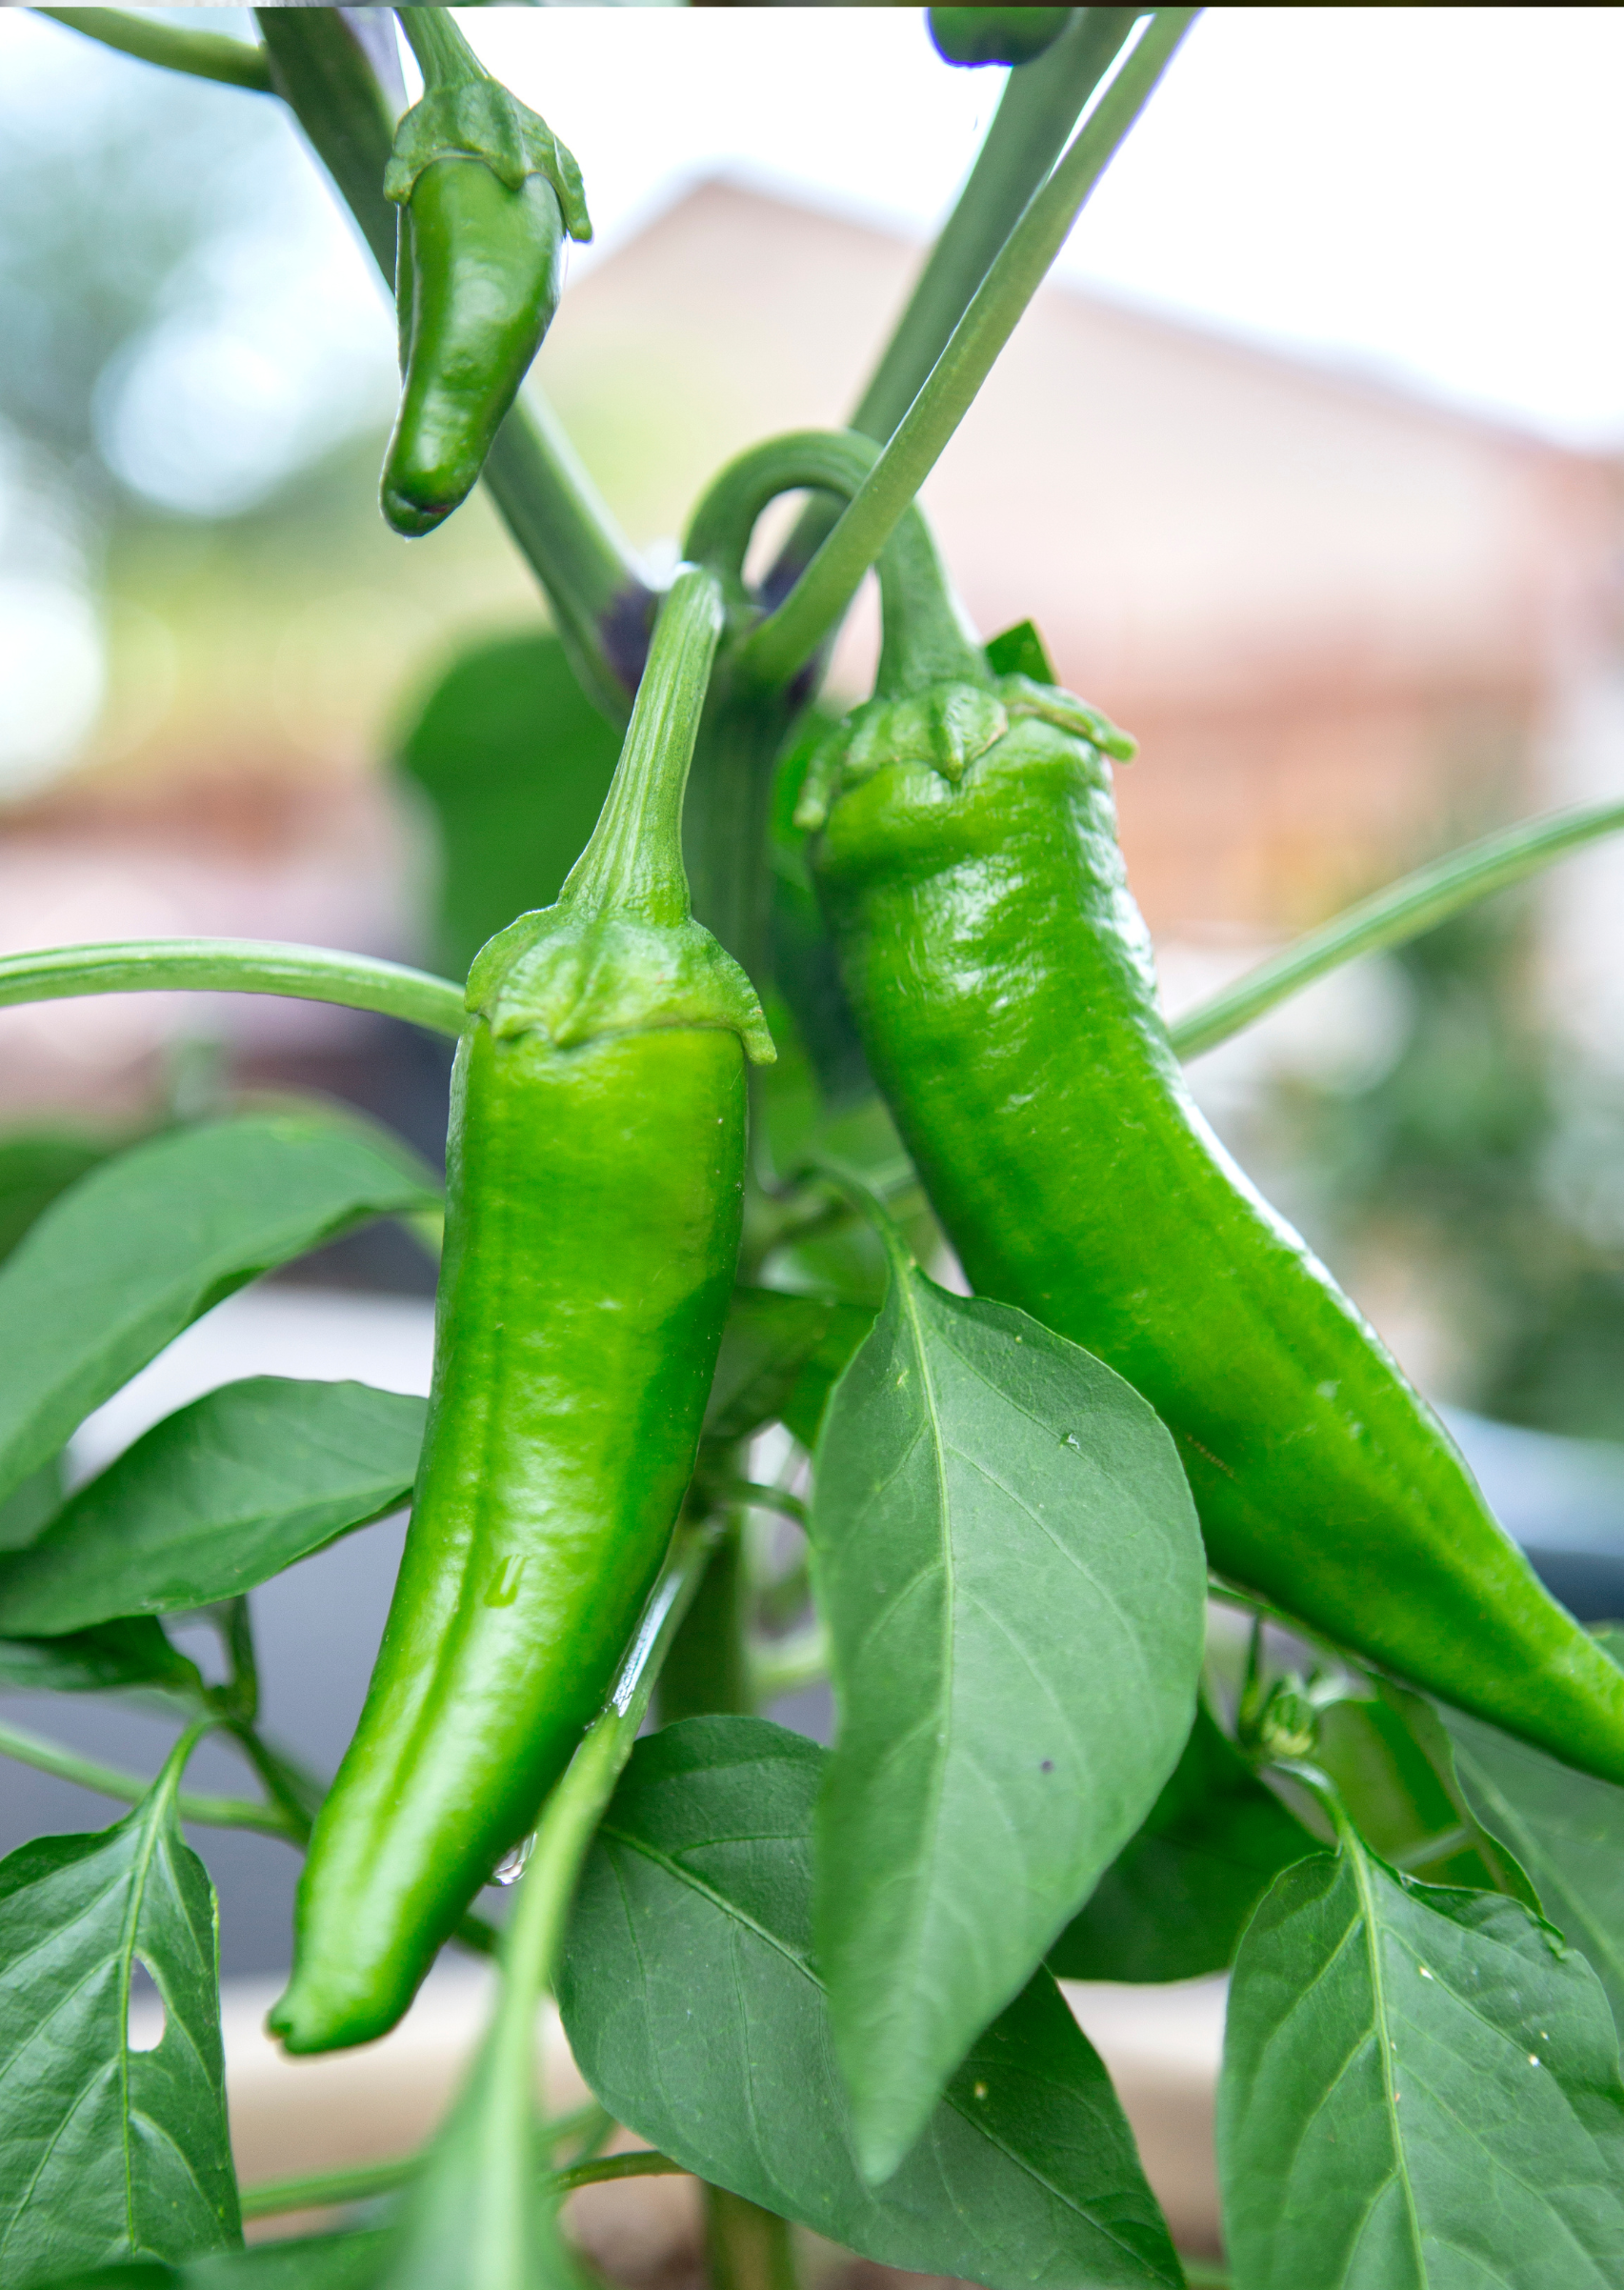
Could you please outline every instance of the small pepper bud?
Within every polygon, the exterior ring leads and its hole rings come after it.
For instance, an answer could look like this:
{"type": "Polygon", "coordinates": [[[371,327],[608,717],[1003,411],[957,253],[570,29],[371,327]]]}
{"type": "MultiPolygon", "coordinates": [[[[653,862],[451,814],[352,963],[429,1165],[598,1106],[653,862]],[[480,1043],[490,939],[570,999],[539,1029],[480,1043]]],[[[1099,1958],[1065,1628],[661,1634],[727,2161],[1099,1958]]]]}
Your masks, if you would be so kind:
{"type": "Polygon", "coordinates": [[[448,84],[433,85],[400,122],[383,189],[400,210],[396,283],[403,392],[381,479],[384,514],[396,531],[412,537],[431,531],[463,501],[478,477],[497,427],[511,407],[554,314],[561,287],[563,239],[590,239],[591,228],[576,163],[538,116],[478,69],[471,54],[448,84]]]}
{"type": "Polygon", "coordinates": [[[992,7],[987,8],[932,8],[927,11],[932,43],[943,61],[958,67],[1018,66],[1039,56],[1062,34],[1075,10],[1053,8],[992,7]]]}

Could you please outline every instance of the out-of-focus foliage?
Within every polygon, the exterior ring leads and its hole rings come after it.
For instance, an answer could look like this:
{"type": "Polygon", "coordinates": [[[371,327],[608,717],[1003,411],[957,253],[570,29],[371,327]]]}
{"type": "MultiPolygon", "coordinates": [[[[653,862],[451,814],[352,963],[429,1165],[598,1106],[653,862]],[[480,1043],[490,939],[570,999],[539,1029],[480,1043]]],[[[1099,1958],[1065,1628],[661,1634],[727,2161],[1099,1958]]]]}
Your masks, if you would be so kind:
{"type": "Polygon", "coordinates": [[[1426,1286],[1465,1369],[1458,1398],[1494,1417],[1570,1435],[1624,1437],[1624,1199],[1614,1198],[1624,1159],[1624,1095],[1606,1076],[1584,1071],[1555,1040],[1537,1005],[1532,900],[1494,900],[1414,941],[1396,956],[1411,999],[1411,1025],[1399,1055],[1380,1076],[1349,1093],[1294,1082],[1280,1091],[1277,1107],[1319,1215],[1323,1245],[1354,1284],[1377,1259],[1407,1266],[1412,1286],[1426,1286]]]}

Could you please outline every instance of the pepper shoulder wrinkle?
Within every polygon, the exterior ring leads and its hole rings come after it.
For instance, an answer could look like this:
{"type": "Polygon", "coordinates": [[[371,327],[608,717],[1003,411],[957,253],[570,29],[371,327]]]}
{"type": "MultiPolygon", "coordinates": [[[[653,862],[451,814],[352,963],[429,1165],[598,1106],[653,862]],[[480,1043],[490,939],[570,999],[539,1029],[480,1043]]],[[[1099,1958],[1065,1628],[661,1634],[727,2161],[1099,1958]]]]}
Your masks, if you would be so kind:
{"type": "Polygon", "coordinates": [[[1141,1390],[1174,1433],[1195,1496],[1212,1565],[1346,1646],[1582,1768],[1624,1783],[1624,1675],[1545,1590],[1490,1513],[1450,1436],[1330,1276],[1228,1157],[1190,1098],[1158,1014],[1149,936],[1128,889],[1116,837],[1109,757],[1131,755],[1133,744],[1069,695],[1023,677],[996,677],[958,624],[932,555],[893,546],[881,574],[887,633],[877,695],[831,734],[810,771],[799,814],[865,1050],[942,1223],[977,1292],[1020,1307],[1104,1359],[1141,1390]]]}
{"type": "Polygon", "coordinates": [[[679,844],[682,790],[721,617],[714,580],[690,569],[665,605],[617,773],[593,837],[552,909],[523,916],[489,945],[473,966],[453,1083],[447,1221],[429,1422],[401,1570],[362,1718],[317,1822],[297,1900],[293,1980],[270,2020],[289,2050],[308,2052],[368,2040],[392,2026],[472,1896],[529,1828],[601,1702],[663,1559],[691,1476],[736,1267],[744,1175],[747,1060],[772,1056],[760,1007],[742,971],[690,914],[679,844]]]}

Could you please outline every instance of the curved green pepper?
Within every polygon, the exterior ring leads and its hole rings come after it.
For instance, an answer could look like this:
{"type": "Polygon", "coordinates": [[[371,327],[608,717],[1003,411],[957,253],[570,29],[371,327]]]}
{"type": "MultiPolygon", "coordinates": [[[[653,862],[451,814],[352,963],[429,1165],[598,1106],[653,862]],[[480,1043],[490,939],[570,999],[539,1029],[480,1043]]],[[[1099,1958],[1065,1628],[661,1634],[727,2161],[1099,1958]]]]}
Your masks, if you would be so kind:
{"type": "Polygon", "coordinates": [[[691,1475],[734,1275],[741,1217],[746,1113],[745,1061],[773,1055],[757,1000],[742,972],[691,915],[680,854],[680,806],[707,675],[722,622],[714,579],[691,569],[679,577],[663,612],[619,767],[592,839],[552,909],[520,917],[474,963],[454,1083],[447,1223],[430,1416],[410,1530],[389,1620],[359,1725],[317,1820],[298,1898],[293,1980],[270,2019],[289,2050],[310,2052],[367,2040],[392,2026],[471,1897],[526,1829],[597,1709],[662,1560],[691,1475]]]}
{"type": "Polygon", "coordinates": [[[431,79],[424,97],[400,122],[383,188],[399,208],[396,289],[403,391],[380,484],[384,515],[395,530],[411,537],[432,531],[468,495],[552,319],[561,291],[563,240],[591,237],[576,163],[541,119],[484,72],[443,11],[401,10],[431,79]]]}
{"type": "MultiPolygon", "coordinates": [[[[977,1292],[1017,1305],[1106,1360],[1149,1397],[1178,1438],[1214,1567],[1351,1648],[1576,1765],[1624,1782],[1624,1676],[1545,1590],[1493,1517],[1447,1434],[1329,1276],[1227,1157],[1190,1099],[1157,1012],[1150,940],[1129,892],[1117,845],[1108,759],[1133,745],[1072,695],[1020,676],[995,677],[960,621],[920,521],[900,525],[880,567],[886,635],[875,699],[851,715],[814,755],[798,813],[867,1056],[947,1233],[977,1292]]],[[[812,484],[851,492],[874,456],[863,440],[781,439],[725,472],[691,528],[690,547],[736,568],[753,518],[773,491],[812,484]]]]}
{"type": "Polygon", "coordinates": [[[1071,9],[1012,7],[959,8],[931,8],[927,12],[932,40],[942,59],[954,66],[972,67],[992,65],[1019,66],[1044,52],[1063,32],[1074,11],[1071,9]]]}

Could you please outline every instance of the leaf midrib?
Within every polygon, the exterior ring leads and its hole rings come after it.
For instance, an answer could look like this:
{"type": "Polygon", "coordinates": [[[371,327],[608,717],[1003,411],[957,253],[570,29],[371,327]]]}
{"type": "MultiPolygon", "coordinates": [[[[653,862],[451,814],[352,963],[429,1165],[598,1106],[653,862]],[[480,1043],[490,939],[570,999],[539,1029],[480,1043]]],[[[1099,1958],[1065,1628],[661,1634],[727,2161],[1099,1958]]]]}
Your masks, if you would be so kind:
{"type": "MultiPolygon", "coordinates": [[[[621,1845],[713,1906],[732,1925],[751,1932],[777,1953],[821,1996],[828,1992],[808,1959],[698,1874],[643,1838],[606,1821],[600,1826],[599,1838],[621,1845]]],[[[1146,2261],[1106,2221],[1059,2186],[955,2099],[951,2088],[942,2093],[943,2102],[980,2138],[1004,2156],[1022,2175],[1143,2267],[1146,2261]]],[[[786,1841],[781,1832],[756,1837],[734,1836],[696,1840],[690,1849],[754,1843],[775,1845],[786,1841]]],[[[858,2183],[872,2201],[873,2196],[858,2175],[858,2183]]]]}

